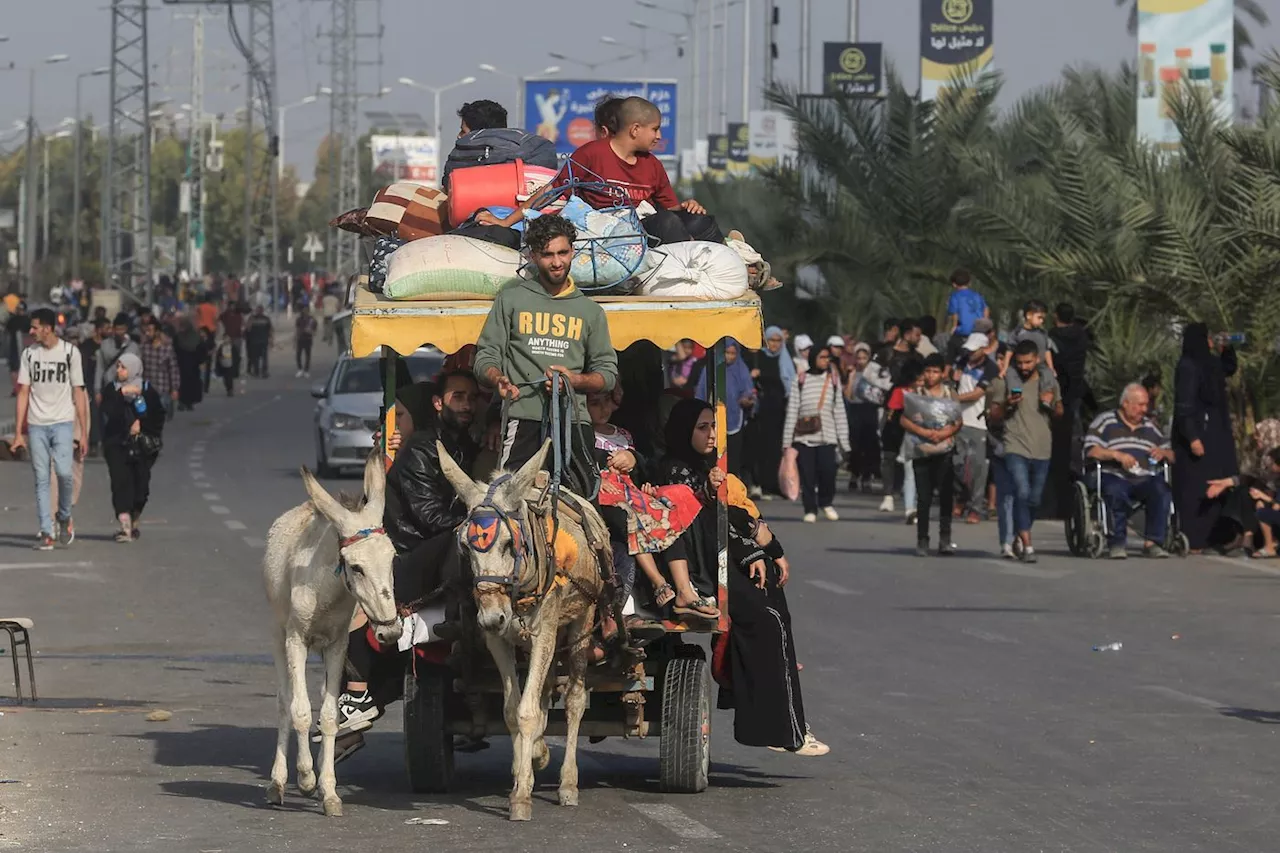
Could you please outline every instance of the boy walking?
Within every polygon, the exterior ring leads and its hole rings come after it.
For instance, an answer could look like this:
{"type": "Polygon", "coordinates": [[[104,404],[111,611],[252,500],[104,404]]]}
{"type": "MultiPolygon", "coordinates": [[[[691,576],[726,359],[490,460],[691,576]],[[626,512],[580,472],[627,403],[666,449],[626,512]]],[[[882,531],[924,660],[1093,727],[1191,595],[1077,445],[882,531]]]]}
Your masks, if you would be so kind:
{"type": "MultiPolygon", "coordinates": [[[[922,417],[905,415],[900,419],[903,429],[915,437],[912,453],[912,463],[917,495],[917,556],[926,556],[928,552],[930,517],[935,489],[939,498],[939,556],[950,556],[955,553],[951,539],[954,496],[954,476],[953,461],[956,435],[961,430],[961,419],[957,405],[955,417],[942,424],[928,422],[922,417]]],[[[924,360],[923,387],[918,394],[928,399],[955,400],[955,393],[944,381],[947,363],[941,353],[934,353],[924,360]]]]}
{"type": "Polygon", "coordinates": [[[41,308],[31,314],[31,332],[35,342],[22,352],[19,363],[16,436],[12,445],[14,451],[29,444],[30,458],[35,477],[36,503],[40,531],[35,548],[44,551],[52,550],[56,540],[67,546],[76,538],[71,514],[74,495],[74,462],[87,449],[88,411],[81,355],[75,347],[56,336],[57,317],[51,309],[41,308]],[[51,461],[58,483],[58,506],[55,520],[51,510],[50,479],[51,461]]]}

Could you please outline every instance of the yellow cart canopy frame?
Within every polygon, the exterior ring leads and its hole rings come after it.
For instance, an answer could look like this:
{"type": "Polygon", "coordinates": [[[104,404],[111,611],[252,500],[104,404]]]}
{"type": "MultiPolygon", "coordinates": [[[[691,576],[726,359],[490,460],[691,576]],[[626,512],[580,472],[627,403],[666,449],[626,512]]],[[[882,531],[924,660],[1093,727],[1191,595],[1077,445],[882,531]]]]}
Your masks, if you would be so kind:
{"type": "MultiPolygon", "coordinates": [[[[748,349],[760,349],[763,342],[761,301],[753,293],[738,300],[718,301],[673,298],[655,299],[640,297],[598,297],[594,299],[604,308],[614,349],[624,350],[639,341],[649,341],[666,350],[685,338],[709,348],[722,338],[731,337],[748,349]]],[[[466,345],[476,343],[491,307],[490,301],[403,301],[387,299],[362,287],[357,293],[352,316],[351,349],[354,357],[367,357],[383,345],[405,356],[425,345],[432,345],[446,353],[454,353],[466,345]]]]}

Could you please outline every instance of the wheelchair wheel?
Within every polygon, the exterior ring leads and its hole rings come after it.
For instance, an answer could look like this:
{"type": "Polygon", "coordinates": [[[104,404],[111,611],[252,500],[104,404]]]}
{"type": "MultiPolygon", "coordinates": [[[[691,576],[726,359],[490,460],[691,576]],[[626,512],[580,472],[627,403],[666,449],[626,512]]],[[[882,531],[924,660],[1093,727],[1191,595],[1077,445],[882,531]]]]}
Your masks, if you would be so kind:
{"type": "Polygon", "coordinates": [[[1090,495],[1084,483],[1077,481],[1072,485],[1072,505],[1065,524],[1066,540],[1070,553],[1076,556],[1085,556],[1088,551],[1090,534],[1094,526],[1090,513],[1090,495]]]}
{"type": "Polygon", "coordinates": [[[1106,550],[1106,540],[1101,530],[1095,528],[1089,532],[1087,539],[1087,556],[1093,559],[1097,559],[1101,557],[1106,550]]]}
{"type": "Polygon", "coordinates": [[[1189,541],[1186,535],[1179,531],[1173,530],[1170,534],[1168,543],[1165,548],[1170,554],[1176,557],[1184,557],[1188,555],[1190,551],[1189,541]]]}

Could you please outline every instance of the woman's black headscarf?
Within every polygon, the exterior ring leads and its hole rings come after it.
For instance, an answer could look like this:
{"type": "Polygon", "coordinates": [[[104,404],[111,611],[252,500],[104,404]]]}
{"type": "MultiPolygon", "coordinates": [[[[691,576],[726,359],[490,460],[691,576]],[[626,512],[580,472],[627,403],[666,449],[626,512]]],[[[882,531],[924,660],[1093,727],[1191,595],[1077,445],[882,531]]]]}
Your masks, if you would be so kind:
{"type": "Polygon", "coordinates": [[[699,417],[703,411],[714,410],[712,405],[700,399],[691,398],[682,400],[673,407],[664,430],[667,456],[678,460],[696,468],[709,466],[712,456],[701,456],[694,451],[691,441],[693,433],[699,417]]]}
{"type": "Polygon", "coordinates": [[[435,388],[434,383],[426,382],[421,382],[403,386],[396,392],[396,399],[408,412],[413,421],[414,429],[419,429],[430,423],[435,415],[432,398],[435,388]]]}
{"type": "Polygon", "coordinates": [[[815,376],[822,375],[828,371],[829,367],[820,369],[817,365],[817,359],[824,351],[830,358],[830,349],[826,346],[815,346],[810,349],[808,357],[809,368],[808,373],[815,376]]]}
{"type": "Polygon", "coordinates": [[[1207,324],[1203,323],[1192,323],[1184,328],[1182,346],[1182,356],[1204,364],[1210,358],[1211,352],[1208,339],[1209,335],[1207,324]]]}

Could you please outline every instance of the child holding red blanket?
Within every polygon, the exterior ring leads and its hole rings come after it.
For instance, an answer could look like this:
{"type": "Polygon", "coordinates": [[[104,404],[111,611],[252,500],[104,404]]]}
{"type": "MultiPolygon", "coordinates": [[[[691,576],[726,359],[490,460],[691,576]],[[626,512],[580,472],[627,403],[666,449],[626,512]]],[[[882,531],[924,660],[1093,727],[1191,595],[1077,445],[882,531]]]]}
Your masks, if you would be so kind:
{"type": "Polygon", "coordinates": [[[657,488],[647,483],[638,486],[633,478],[640,476],[640,458],[629,433],[609,422],[620,401],[622,389],[616,386],[614,391],[588,394],[587,406],[595,433],[597,457],[601,460],[601,487],[599,495],[602,516],[615,542],[623,543],[654,588],[654,603],[661,608],[674,603],[672,610],[676,616],[715,620],[719,615],[718,609],[701,601],[689,578],[688,563],[680,537],[701,511],[701,503],[688,486],[678,485],[657,488]],[[662,574],[653,555],[664,551],[671,578],[671,583],[662,574]]]}

